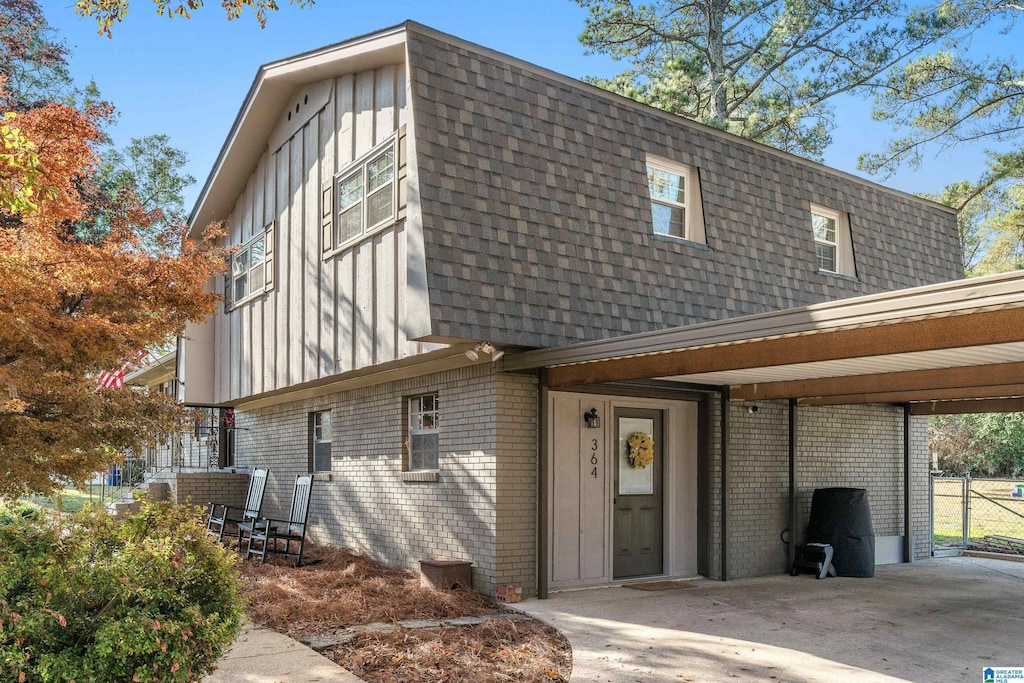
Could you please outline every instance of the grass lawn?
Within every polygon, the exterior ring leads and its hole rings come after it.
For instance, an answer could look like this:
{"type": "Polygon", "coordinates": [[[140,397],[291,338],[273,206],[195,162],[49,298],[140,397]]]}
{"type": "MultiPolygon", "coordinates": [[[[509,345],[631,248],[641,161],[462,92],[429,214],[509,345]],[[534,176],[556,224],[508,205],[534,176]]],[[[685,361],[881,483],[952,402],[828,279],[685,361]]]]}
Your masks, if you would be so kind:
{"type": "Polygon", "coordinates": [[[77,512],[90,500],[99,502],[99,496],[91,497],[89,493],[72,488],[65,488],[59,493],[49,497],[37,496],[25,496],[19,501],[35,506],[47,509],[58,509],[65,512],[77,512]]]}
{"type": "MultiPolygon", "coordinates": [[[[969,539],[979,539],[987,535],[1007,536],[1014,538],[1024,538],[1024,498],[1017,498],[1010,495],[1018,482],[1010,480],[971,480],[971,487],[969,539]]],[[[933,536],[935,545],[940,546],[961,543],[963,538],[962,486],[960,480],[946,480],[936,479],[934,483],[933,510],[933,536]]]]}

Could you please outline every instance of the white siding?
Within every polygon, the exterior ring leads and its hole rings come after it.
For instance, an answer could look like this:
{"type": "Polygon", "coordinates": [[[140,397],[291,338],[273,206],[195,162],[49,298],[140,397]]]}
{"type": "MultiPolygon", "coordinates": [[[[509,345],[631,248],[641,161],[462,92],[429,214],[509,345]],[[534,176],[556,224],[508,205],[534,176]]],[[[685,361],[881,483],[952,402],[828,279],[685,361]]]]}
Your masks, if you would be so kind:
{"type": "MultiPolygon", "coordinates": [[[[321,246],[321,196],[338,172],[391,135],[408,120],[405,65],[396,65],[337,78],[328,84],[329,98],[320,110],[296,113],[295,104],[303,104],[304,90],[297,91],[295,103],[287,107],[278,130],[292,134],[262,156],[227,223],[230,245],[242,244],[274,221],[277,259],[274,289],[226,314],[220,309],[213,324],[216,341],[215,401],[228,402],[418,353],[421,347],[405,335],[406,233],[402,201],[398,223],[378,231],[325,260],[321,246]],[[288,113],[307,120],[288,119],[288,113]]],[[[324,92],[322,83],[309,86],[306,91],[324,92]]],[[[401,183],[405,177],[405,168],[399,170],[401,183]]]]}

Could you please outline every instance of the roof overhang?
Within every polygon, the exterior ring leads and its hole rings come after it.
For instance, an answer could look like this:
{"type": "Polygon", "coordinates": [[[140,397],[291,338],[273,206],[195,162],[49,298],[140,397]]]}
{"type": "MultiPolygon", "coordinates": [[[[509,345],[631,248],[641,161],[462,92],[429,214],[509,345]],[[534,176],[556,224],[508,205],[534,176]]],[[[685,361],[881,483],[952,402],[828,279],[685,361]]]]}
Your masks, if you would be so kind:
{"type": "Polygon", "coordinates": [[[730,399],[737,401],[796,399],[800,405],[832,405],[874,403],[906,403],[917,414],[1024,411],[1024,271],[900,290],[768,313],[507,356],[504,363],[505,370],[547,369],[547,386],[559,388],[646,379],[657,379],[728,388],[730,399]]]}
{"type": "Polygon", "coordinates": [[[404,24],[266,64],[260,67],[189,218],[189,225],[194,236],[208,224],[227,219],[237,198],[244,190],[247,181],[267,147],[271,134],[295,91],[302,86],[326,79],[405,61],[405,25],[404,24]]]}
{"type": "Polygon", "coordinates": [[[125,374],[125,384],[139,386],[153,386],[174,378],[176,374],[177,349],[158,356],[148,355],[148,361],[125,374]]]}

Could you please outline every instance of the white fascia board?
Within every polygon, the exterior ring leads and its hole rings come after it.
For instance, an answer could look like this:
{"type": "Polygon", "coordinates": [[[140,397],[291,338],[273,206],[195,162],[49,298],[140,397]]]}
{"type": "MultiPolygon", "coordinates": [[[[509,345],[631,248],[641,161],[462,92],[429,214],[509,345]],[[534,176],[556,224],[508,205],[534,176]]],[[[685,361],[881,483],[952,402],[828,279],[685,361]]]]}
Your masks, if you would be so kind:
{"type": "Polygon", "coordinates": [[[820,331],[881,325],[907,320],[968,313],[977,311],[1024,306],[1024,271],[948,282],[851,298],[796,308],[577,344],[569,346],[505,356],[504,370],[523,370],[540,367],[550,367],[653,354],[678,350],[811,333],[820,331]]]}
{"type": "Polygon", "coordinates": [[[177,351],[173,350],[157,358],[150,356],[150,360],[144,365],[133,369],[125,374],[125,384],[151,386],[175,377],[177,351]]]}

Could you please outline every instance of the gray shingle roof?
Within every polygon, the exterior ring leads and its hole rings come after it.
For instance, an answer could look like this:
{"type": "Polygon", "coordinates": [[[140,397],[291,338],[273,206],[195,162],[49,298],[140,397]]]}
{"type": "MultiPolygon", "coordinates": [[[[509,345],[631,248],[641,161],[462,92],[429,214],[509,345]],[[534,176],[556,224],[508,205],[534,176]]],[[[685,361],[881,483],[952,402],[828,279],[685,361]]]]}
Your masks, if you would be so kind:
{"type": "Polygon", "coordinates": [[[845,174],[789,157],[625,101],[499,55],[413,27],[407,34],[412,102],[433,335],[438,338],[485,339],[500,343],[545,347],[810,304],[826,300],[948,280],[962,276],[955,215],[931,203],[852,179],[845,174]],[[708,248],[651,236],[645,162],[647,152],[699,168],[708,248]],[[808,214],[810,202],[849,212],[858,274],[857,280],[818,273],[808,214]]]}

